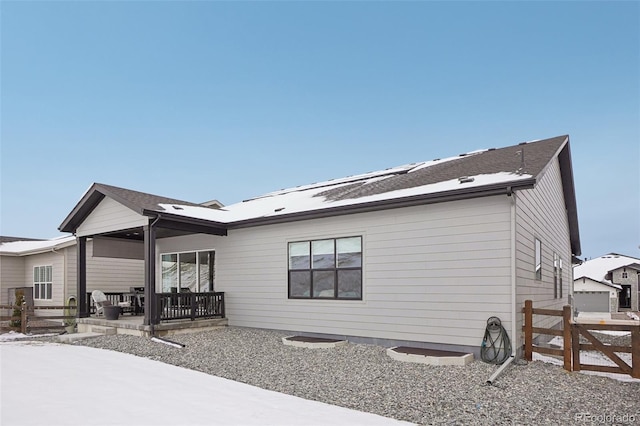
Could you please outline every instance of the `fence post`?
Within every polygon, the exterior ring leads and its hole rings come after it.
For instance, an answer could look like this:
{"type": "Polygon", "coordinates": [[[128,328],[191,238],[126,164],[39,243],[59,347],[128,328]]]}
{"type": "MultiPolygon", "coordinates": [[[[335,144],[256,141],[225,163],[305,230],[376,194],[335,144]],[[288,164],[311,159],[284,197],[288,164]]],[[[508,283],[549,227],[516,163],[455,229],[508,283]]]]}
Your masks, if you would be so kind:
{"type": "Polygon", "coordinates": [[[567,371],[572,371],[571,368],[572,356],[571,327],[572,311],[571,306],[565,305],[563,308],[563,347],[564,369],[567,371]]]}
{"type": "Polygon", "coordinates": [[[527,361],[532,361],[533,344],[532,343],[533,333],[532,331],[533,323],[532,319],[533,315],[532,300],[525,300],[524,315],[524,325],[525,347],[525,351],[524,356],[527,361]]]}
{"type": "Polygon", "coordinates": [[[632,372],[631,374],[633,378],[640,379],[640,325],[632,327],[631,334],[632,362],[632,372]]]}
{"type": "Polygon", "coordinates": [[[26,302],[23,302],[21,306],[21,333],[26,335],[27,331],[27,307],[26,302]]]}
{"type": "Polygon", "coordinates": [[[571,316],[572,312],[571,310],[571,306],[565,305],[562,309],[562,334],[564,358],[564,369],[571,372],[571,316]]]}
{"type": "Polygon", "coordinates": [[[572,356],[573,360],[572,365],[572,371],[581,371],[580,364],[580,335],[579,328],[578,324],[571,324],[571,332],[572,356]]]}

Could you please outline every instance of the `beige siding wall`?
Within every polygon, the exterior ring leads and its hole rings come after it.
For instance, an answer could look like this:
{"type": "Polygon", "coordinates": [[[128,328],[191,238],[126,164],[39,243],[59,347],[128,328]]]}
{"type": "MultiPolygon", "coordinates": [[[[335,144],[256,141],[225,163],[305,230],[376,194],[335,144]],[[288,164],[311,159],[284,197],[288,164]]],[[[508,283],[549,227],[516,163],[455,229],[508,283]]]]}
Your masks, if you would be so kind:
{"type": "Polygon", "coordinates": [[[148,223],[148,218],[140,215],[108,197],[105,197],[94,210],[77,229],[76,235],[81,236],[90,236],[112,231],[124,230],[142,226],[148,223]]]}
{"type": "Polygon", "coordinates": [[[27,282],[25,280],[25,272],[24,259],[20,257],[8,256],[0,256],[0,305],[7,304],[9,303],[8,290],[9,288],[22,287],[27,286],[27,282]]]}
{"type": "MultiPolygon", "coordinates": [[[[65,304],[68,297],[72,295],[77,296],[77,249],[76,245],[51,252],[15,257],[1,256],[0,260],[2,268],[2,298],[0,304],[7,302],[8,295],[7,288],[16,287],[33,287],[33,267],[52,265],[52,300],[34,300],[35,306],[60,306],[65,304]]],[[[144,261],[140,260],[99,257],[93,257],[93,240],[88,240],[87,245],[87,292],[97,289],[107,292],[112,291],[120,292],[128,291],[130,286],[144,286],[144,261]]],[[[48,311],[52,315],[57,315],[56,311],[48,311]]]]}
{"type": "MultiPolygon", "coordinates": [[[[144,261],[135,259],[127,259],[103,257],[93,257],[93,241],[89,241],[87,245],[87,291],[100,290],[104,292],[116,292],[129,291],[129,287],[137,287],[144,286],[144,261]]],[[[73,284],[75,287],[75,280],[73,284]]]]}
{"type": "Polygon", "coordinates": [[[510,200],[505,196],[445,203],[234,230],[227,237],[195,236],[158,240],[158,253],[192,250],[216,250],[216,290],[225,292],[227,313],[231,325],[398,340],[478,347],[482,340],[487,318],[494,315],[500,316],[509,331],[511,290],[510,200]],[[292,241],[350,236],[363,236],[363,301],[289,300],[287,296],[287,243],[292,241]]]}
{"type": "MultiPolygon", "coordinates": [[[[533,189],[515,192],[516,210],[516,259],[517,305],[518,310],[524,306],[525,299],[532,299],[534,308],[560,309],[568,303],[572,281],[571,252],[568,222],[561,181],[559,162],[554,159],[533,189]],[[563,298],[554,298],[553,256],[555,251],[563,261],[563,298]],[[542,242],[542,281],[534,278],[535,257],[534,241],[536,237],[542,242]]],[[[534,316],[535,326],[551,327],[558,323],[559,318],[534,316]]],[[[521,329],[523,317],[519,312],[517,318],[517,329],[519,333],[518,348],[523,343],[521,329]]]]}

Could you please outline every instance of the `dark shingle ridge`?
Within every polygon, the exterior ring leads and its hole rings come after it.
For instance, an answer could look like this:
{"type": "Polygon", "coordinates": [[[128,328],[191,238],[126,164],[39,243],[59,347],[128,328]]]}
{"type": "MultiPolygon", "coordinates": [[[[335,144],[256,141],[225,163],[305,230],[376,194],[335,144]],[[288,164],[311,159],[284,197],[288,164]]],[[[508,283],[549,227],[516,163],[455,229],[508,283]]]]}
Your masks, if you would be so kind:
{"type": "Polygon", "coordinates": [[[174,204],[199,207],[208,208],[199,204],[177,199],[160,196],[104,184],[96,183],[95,185],[96,189],[117,200],[130,207],[134,208],[140,212],[145,210],[152,211],[164,210],[158,205],[163,204],[174,204]]]}
{"type": "Polygon", "coordinates": [[[540,174],[568,137],[564,135],[544,140],[520,144],[466,155],[459,158],[432,165],[409,173],[402,173],[371,183],[358,182],[329,189],[315,195],[325,197],[329,200],[334,201],[359,198],[399,190],[453,180],[465,176],[473,176],[485,174],[493,174],[502,172],[514,174],[514,180],[519,173],[536,177],[540,174]],[[522,152],[524,152],[524,168],[522,158],[522,152]]]}

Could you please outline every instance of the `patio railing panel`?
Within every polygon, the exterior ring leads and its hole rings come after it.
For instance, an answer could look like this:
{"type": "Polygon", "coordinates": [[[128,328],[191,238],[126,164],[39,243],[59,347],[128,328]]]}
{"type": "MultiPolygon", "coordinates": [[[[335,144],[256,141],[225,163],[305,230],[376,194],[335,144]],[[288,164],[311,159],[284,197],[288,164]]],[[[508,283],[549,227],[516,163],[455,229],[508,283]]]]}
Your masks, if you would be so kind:
{"type": "MultiPolygon", "coordinates": [[[[203,318],[225,318],[225,313],[224,292],[203,292],[199,293],[191,292],[182,292],[178,293],[155,293],[155,299],[158,315],[157,322],[164,321],[187,319],[194,320],[203,318]]],[[[124,295],[130,293],[126,292],[105,292],[105,295],[112,304],[116,305],[120,302],[124,301],[124,295]]],[[[87,305],[91,314],[95,314],[95,305],[91,297],[91,293],[86,294],[87,305]]]]}
{"type": "Polygon", "coordinates": [[[156,300],[160,321],[166,321],[184,319],[194,320],[204,318],[225,318],[224,297],[224,292],[204,292],[200,293],[190,292],[182,292],[180,293],[160,293],[156,294],[156,300]]]}

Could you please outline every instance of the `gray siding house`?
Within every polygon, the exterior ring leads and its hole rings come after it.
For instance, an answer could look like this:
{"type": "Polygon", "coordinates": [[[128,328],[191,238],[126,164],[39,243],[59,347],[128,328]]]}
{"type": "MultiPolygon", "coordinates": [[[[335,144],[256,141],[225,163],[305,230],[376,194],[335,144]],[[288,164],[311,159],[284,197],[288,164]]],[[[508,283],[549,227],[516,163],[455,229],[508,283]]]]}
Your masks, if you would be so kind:
{"type": "MultiPolygon", "coordinates": [[[[0,305],[13,303],[16,288],[26,288],[32,295],[34,306],[63,306],[71,295],[77,297],[77,256],[76,239],[73,235],[47,240],[39,240],[12,238],[0,243],[0,305]]],[[[88,285],[86,291],[98,289],[106,292],[115,291],[128,291],[130,286],[144,286],[144,276],[142,244],[133,242],[95,238],[87,243],[86,272],[88,285]],[[127,252],[126,248],[139,246],[138,255],[127,252]],[[120,251],[126,253],[126,259],[118,255],[120,251]]]]}
{"type": "Polygon", "coordinates": [[[605,299],[605,289],[599,291],[588,283],[597,282],[603,287],[613,288],[617,290],[615,303],[611,301],[611,312],[640,311],[640,259],[616,253],[610,253],[599,257],[587,260],[574,268],[574,291],[576,295],[576,302],[585,301],[579,304],[587,307],[600,306],[604,304],[600,299],[605,299]]]}
{"type": "MultiPolygon", "coordinates": [[[[580,255],[580,242],[568,135],[429,161],[277,191],[232,205],[216,208],[97,183],[92,185],[58,229],[77,235],[80,271],[88,237],[135,241],[144,246],[145,297],[186,288],[192,290],[225,292],[226,314],[230,325],[284,330],[312,336],[335,336],[387,345],[410,344],[419,347],[479,352],[488,317],[499,316],[516,348],[522,347],[522,307],[525,299],[533,299],[535,307],[559,309],[569,301],[572,280],[571,257],[580,255]]],[[[161,306],[145,309],[145,324],[155,321],[153,311],[161,306]]],[[[82,292],[87,281],[81,272],[78,277],[78,292],[82,292]]]]}

